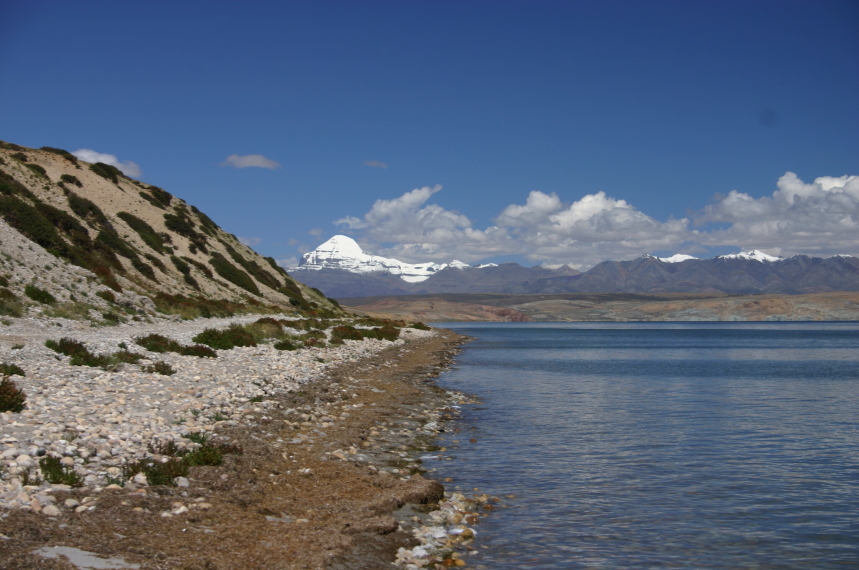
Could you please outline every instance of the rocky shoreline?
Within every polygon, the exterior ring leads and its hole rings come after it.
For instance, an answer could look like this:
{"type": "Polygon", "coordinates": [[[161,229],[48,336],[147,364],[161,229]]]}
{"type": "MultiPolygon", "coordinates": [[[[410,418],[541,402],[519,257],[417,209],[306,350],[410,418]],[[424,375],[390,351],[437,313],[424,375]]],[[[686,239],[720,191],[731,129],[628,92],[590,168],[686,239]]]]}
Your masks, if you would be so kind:
{"type": "Polygon", "coordinates": [[[220,351],[214,360],[167,353],[150,354],[133,344],[133,338],[156,331],[185,344],[204,328],[255,320],[248,317],[94,328],[62,319],[18,318],[0,334],[0,360],[24,368],[26,375],[11,377],[27,394],[28,407],[21,414],[0,414],[0,455],[3,465],[0,493],[0,568],[81,568],[61,557],[45,558],[59,546],[112,558],[115,568],[389,568],[400,550],[399,565],[422,568],[447,555],[447,565],[457,564],[456,544],[468,543],[473,534],[462,524],[441,542],[437,526],[462,522],[482,501],[445,495],[441,484],[421,478],[420,454],[428,451],[443,418],[456,412],[450,406],[466,397],[441,390],[431,382],[465,339],[448,331],[404,329],[398,341],[347,341],[341,346],[286,352],[264,345],[220,351]],[[187,452],[198,447],[199,436],[233,450],[219,466],[194,467],[171,485],[150,485],[145,477],[123,478],[125,464],[143,459],[169,460],[158,445],[169,443],[187,452]],[[112,372],[73,365],[44,346],[44,340],[73,337],[99,353],[111,352],[122,343],[151,360],[167,361],[177,372],[172,377],[143,372],[137,367],[112,372]],[[56,457],[83,478],[83,487],[23,480],[43,456],[56,457]],[[435,553],[424,551],[413,534],[420,535],[435,553]]]}

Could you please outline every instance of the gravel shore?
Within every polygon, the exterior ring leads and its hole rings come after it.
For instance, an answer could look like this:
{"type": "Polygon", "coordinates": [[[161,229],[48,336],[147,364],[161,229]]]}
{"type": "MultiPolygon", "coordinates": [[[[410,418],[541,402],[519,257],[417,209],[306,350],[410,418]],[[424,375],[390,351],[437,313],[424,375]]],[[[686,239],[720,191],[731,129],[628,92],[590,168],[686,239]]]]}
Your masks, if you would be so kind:
{"type": "MultiPolygon", "coordinates": [[[[133,338],[157,332],[187,345],[202,329],[254,321],[258,316],[230,318],[95,328],[62,319],[22,318],[5,327],[0,336],[0,361],[21,366],[26,375],[11,377],[27,395],[26,411],[0,414],[0,568],[84,568],[35,550],[63,546],[115,557],[116,568],[386,568],[398,557],[404,567],[425,567],[419,542],[440,544],[437,524],[461,522],[455,504],[472,509],[481,503],[447,497],[448,517],[434,507],[414,509],[408,505],[444,501],[442,485],[420,478],[420,454],[432,449],[432,437],[465,397],[437,389],[430,380],[448,365],[462,338],[449,332],[404,329],[396,342],[368,339],[327,347],[280,352],[267,345],[218,352],[218,358],[200,358],[169,353],[147,353],[133,338]],[[191,433],[243,450],[219,466],[196,467],[173,486],[150,486],[145,477],[122,478],[124,464],[147,458],[167,460],[158,454],[159,446],[170,441],[179,448],[194,449],[191,433]],[[121,343],[146,357],[139,365],[165,360],[177,371],[171,376],[143,372],[137,364],[113,371],[68,365],[68,359],[45,347],[45,341],[66,336],[84,342],[93,353],[113,353],[121,343]],[[56,457],[82,477],[85,486],[75,488],[24,479],[44,456],[56,457]]],[[[463,526],[443,542],[448,546],[474,536],[463,526]]]]}

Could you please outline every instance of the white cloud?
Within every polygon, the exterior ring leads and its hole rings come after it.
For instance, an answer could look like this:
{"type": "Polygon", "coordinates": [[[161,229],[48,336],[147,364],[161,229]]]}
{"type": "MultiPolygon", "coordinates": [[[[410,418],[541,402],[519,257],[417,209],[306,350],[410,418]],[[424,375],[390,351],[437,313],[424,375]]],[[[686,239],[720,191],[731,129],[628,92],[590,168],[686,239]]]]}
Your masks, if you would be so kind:
{"type": "Polygon", "coordinates": [[[259,244],[261,241],[261,239],[257,237],[240,237],[239,235],[238,239],[241,243],[249,247],[252,247],[259,244]]]}
{"type": "Polygon", "coordinates": [[[81,160],[91,163],[101,162],[116,167],[127,176],[135,178],[139,178],[142,174],[140,167],[135,163],[131,161],[120,161],[115,155],[97,152],[86,148],[82,148],[71,153],[81,160]]]}
{"type": "Polygon", "coordinates": [[[731,246],[740,249],[760,249],[769,253],[782,255],[800,253],[827,255],[838,253],[859,254],[859,176],[821,177],[808,185],[788,171],[778,182],[778,189],[770,197],[754,198],[746,194],[733,191],[695,216],[694,221],[702,229],[692,229],[688,218],[660,221],[644,213],[626,201],[596,191],[567,204],[555,193],[530,192],[524,204],[507,205],[486,229],[476,229],[466,215],[427,202],[441,190],[440,186],[418,188],[391,200],[377,200],[363,217],[347,216],[334,223],[356,233],[360,242],[376,253],[410,262],[460,260],[472,263],[494,255],[519,255],[547,266],[568,264],[576,268],[586,268],[607,259],[630,259],[644,254],[665,251],[703,254],[709,248],[731,246]],[[383,249],[379,244],[393,244],[383,249]]]}
{"type": "Polygon", "coordinates": [[[772,195],[755,199],[750,195],[733,190],[727,196],[705,208],[695,219],[697,224],[719,223],[728,227],[700,233],[697,240],[704,245],[715,246],[731,245],[744,249],[756,248],[780,255],[800,253],[815,255],[829,255],[838,253],[859,254],[859,176],[825,177],[816,178],[813,183],[805,183],[792,172],[788,172],[778,180],[777,189],[772,195]]]}
{"type": "Polygon", "coordinates": [[[280,259],[276,259],[276,263],[280,266],[286,269],[294,268],[298,266],[299,260],[296,256],[280,259]]]}
{"type": "Polygon", "coordinates": [[[388,168],[388,164],[380,161],[376,161],[374,160],[372,161],[366,161],[365,160],[364,165],[375,168],[379,168],[386,169],[388,168]]]}
{"type": "Polygon", "coordinates": [[[240,155],[235,154],[228,156],[224,162],[220,163],[221,166],[230,166],[236,168],[242,168],[255,167],[271,169],[278,169],[281,165],[277,162],[269,159],[262,155],[257,154],[247,155],[240,155]]]}
{"type": "Polygon", "coordinates": [[[451,257],[468,262],[503,252],[503,244],[492,238],[497,234],[496,227],[478,231],[471,227],[471,221],[463,214],[445,209],[435,204],[425,205],[431,196],[440,191],[442,186],[417,188],[392,200],[377,200],[369,211],[361,218],[350,216],[337,220],[336,224],[352,230],[361,230],[366,241],[371,244],[380,242],[397,244],[387,249],[372,248],[381,255],[386,255],[407,261],[450,260],[451,257]]]}

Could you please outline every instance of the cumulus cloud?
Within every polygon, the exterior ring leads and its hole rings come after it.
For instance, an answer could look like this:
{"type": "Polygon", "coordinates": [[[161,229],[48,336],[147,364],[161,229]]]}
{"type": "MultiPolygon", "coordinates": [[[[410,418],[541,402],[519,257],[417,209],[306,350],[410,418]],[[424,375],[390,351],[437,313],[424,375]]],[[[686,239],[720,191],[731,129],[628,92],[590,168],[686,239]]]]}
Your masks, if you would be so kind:
{"type": "Polygon", "coordinates": [[[252,247],[259,244],[262,240],[260,238],[251,236],[252,237],[243,237],[239,236],[238,239],[241,243],[249,247],[252,247]]]}
{"type": "Polygon", "coordinates": [[[374,161],[376,160],[372,161],[366,161],[365,160],[364,165],[375,168],[379,168],[386,169],[388,168],[388,164],[380,161],[374,161]]]}
{"type": "Polygon", "coordinates": [[[71,153],[81,160],[91,163],[101,162],[116,167],[127,176],[135,178],[139,178],[142,174],[140,167],[135,162],[129,161],[120,161],[115,155],[104,153],[100,153],[90,149],[82,148],[71,153]]]}
{"type": "Polygon", "coordinates": [[[276,259],[276,263],[280,266],[286,269],[294,268],[298,266],[299,260],[296,256],[280,259],[276,259]]]}
{"type": "Polygon", "coordinates": [[[271,169],[278,169],[281,165],[277,162],[259,154],[243,155],[234,154],[229,156],[228,156],[224,162],[220,163],[221,166],[228,166],[241,169],[251,167],[255,167],[271,169]]]}
{"type": "Polygon", "coordinates": [[[426,204],[430,197],[443,188],[438,186],[414,189],[397,198],[388,200],[377,200],[369,211],[361,218],[350,216],[335,221],[335,224],[351,230],[361,230],[366,241],[397,244],[380,252],[381,255],[393,256],[406,261],[450,260],[451,256],[467,262],[503,252],[503,245],[491,238],[498,233],[496,227],[483,230],[475,230],[467,216],[457,212],[445,209],[435,204],[426,204]]]}
{"type": "Polygon", "coordinates": [[[812,183],[804,183],[794,172],[787,172],[777,181],[777,190],[770,196],[754,198],[748,194],[733,190],[727,196],[708,206],[694,219],[699,226],[711,223],[726,224],[728,226],[699,234],[698,241],[706,245],[730,245],[745,249],[758,248],[776,254],[805,253],[811,255],[824,255],[838,253],[856,253],[859,248],[859,176],[819,177],[812,183]]]}
{"type": "Polygon", "coordinates": [[[731,246],[741,249],[759,249],[778,255],[801,253],[822,255],[859,253],[859,176],[821,177],[809,185],[788,171],[780,180],[773,195],[756,198],[734,190],[692,217],[661,221],[641,211],[625,200],[611,197],[602,192],[585,195],[572,202],[564,202],[557,194],[531,190],[524,204],[507,205],[486,229],[477,229],[466,215],[429,202],[441,190],[441,186],[418,188],[393,199],[376,201],[365,215],[342,217],[334,223],[356,234],[362,244],[371,246],[375,253],[411,262],[460,260],[472,263],[495,255],[518,255],[547,266],[566,264],[579,269],[589,267],[607,259],[630,259],[644,254],[664,251],[705,254],[709,248],[731,246]]]}

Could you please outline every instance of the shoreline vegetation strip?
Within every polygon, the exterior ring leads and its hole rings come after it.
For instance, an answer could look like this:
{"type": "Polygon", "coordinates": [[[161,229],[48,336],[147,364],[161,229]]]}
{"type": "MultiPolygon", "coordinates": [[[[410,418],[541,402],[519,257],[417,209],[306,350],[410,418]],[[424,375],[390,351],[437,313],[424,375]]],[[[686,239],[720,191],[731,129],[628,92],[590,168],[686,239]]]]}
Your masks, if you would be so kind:
{"type": "Polygon", "coordinates": [[[250,316],[176,323],[75,330],[73,321],[40,319],[21,319],[0,338],[1,357],[23,365],[25,377],[12,376],[29,396],[24,412],[0,414],[0,498],[0,568],[60,568],[44,548],[61,546],[112,557],[140,568],[382,568],[395,563],[404,568],[462,566],[473,539],[479,511],[491,498],[446,494],[440,483],[423,479],[419,456],[428,452],[443,454],[431,441],[445,420],[453,418],[466,396],[436,388],[431,379],[445,368],[466,338],[447,331],[403,330],[400,340],[346,340],[339,346],[280,352],[267,345],[219,351],[218,358],[197,358],[164,352],[156,355],[177,369],[175,376],[72,366],[43,344],[62,333],[78,337],[100,354],[147,334],[163,333],[185,346],[205,328],[254,322],[250,316]],[[60,482],[25,480],[25,469],[60,482]],[[153,485],[156,472],[171,478],[174,484],[153,485]]]}

